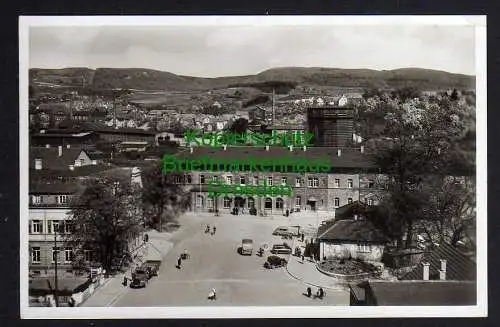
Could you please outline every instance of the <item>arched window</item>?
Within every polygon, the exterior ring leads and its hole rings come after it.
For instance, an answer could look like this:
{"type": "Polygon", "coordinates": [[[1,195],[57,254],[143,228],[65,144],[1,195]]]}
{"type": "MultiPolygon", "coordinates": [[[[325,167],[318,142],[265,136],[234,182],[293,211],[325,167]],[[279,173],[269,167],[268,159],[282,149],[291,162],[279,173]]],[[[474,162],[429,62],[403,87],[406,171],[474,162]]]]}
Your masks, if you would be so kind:
{"type": "Polygon", "coordinates": [[[276,205],[275,203],[276,209],[283,209],[283,199],[281,198],[277,198],[276,201],[276,205]]]}
{"type": "Polygon", "coordinates": [[[265,200],[265,209],[270,209],[268,210],[272,209],[272,199],[268,197],[265,200]]]}
{"type": "Polygon", "coordinates": [[[248,197],[248,202],[247,200],[248,206],[248,208],[252,208],[255,207],[255,201],[253,197],[248,197]]]}

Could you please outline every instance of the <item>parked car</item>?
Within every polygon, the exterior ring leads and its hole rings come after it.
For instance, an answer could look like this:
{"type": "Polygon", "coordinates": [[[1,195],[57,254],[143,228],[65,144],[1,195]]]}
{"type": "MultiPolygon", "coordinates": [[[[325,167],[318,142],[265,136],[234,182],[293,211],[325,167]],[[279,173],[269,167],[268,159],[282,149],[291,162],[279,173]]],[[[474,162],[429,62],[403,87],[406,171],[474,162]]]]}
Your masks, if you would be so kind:
{"type": "Polygon", "coordinates": [[[274,244],[270,252],[273,254],[290,254],[292,253],[292,249],[291,248],[288,244],[285,243],[281,244],[274,244]]]}
{"type": "Polygon", "coordinates": [[[266,262],[264,263],[264,267],[268,269],[280,268],[281,267],[286,266],[287,262],[287,260],[278,256],[273,255],[268,257],[266,262]]]}
{"type": "Polygon", "coordinates": [[[280,226],[275,229],[272,234],[274,235],[281,236],[299,236],[300,234],[300,226],[296,225],[297,226],[280,226]]]}
{"type": "Polygon", "coordinates": [[[130,283],[130,287],[133,288],[139,288],[146,287],[147,281],[148,283],[149,276],[146,270],[140,269],[136,269],[134,273],[132,275],[132,282],[130,283]]]}
{"type": "Polygon", "coordinates": [[[158,276],[159,268],[161,264],[161,261],[159,260],[148,260],[144,263],[143,263],[140,269],[143,270],[145,270],[148,274],[148,278],[150,278],[154,276],[158,276]]]}
{"type": "Polygon", "coordinates": [[[252,255],[253,251],[253,240],[251,239],[243,239],[242,241],[241,250],[241,254],[244,255],[252,255]]]}
{"type": "Polygon", "coordinates": [[[275,229],[272,234],[273,235],[281,236],[285,234],[288,234],[289,232],[288,228],[285,226],[280,226],[275,229]]]}

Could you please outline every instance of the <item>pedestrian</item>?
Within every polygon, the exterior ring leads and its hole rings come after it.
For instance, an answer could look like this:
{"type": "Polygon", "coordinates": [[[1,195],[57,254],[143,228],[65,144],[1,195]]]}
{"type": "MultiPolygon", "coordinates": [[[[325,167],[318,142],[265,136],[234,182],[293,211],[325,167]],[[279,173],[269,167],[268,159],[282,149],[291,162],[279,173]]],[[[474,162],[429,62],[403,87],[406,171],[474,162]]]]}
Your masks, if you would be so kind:
{"type": "Polygon", "coordinates": [[[182,268],[181,267],[182,260],[180,256],[177,261],[177,264],[178,268],[182,268]]]}
{"type": "Polygon", "coordinates": [[[302,254],[302,264],[304,261],[304,254],[302,254]]]}
{"type": "Polygon", "coordinates": [[[213,234],[214,236],[216,232],[216,228],[214,225],[213,230],[213,234]]]}
{"type": "Polygon", "coordinates": [[[308,287],[307,290],[307,296],[310,297],[311,297],[312,292],[311,287],[308,287]]]}
{"type": "Polygon", "coordinates": [[[301,241],[304,242],[304,233],[302,233],[301,236],[301,241]]]}
{"type": "Polygon", "coordinates": [[[211,300],[216,300],[216,290],[217,289],[213,288],[212,289],[209,293],[208,298],[211,300]]]}
{"type": "Polygon", "coordinates": [[[317,296],[318,298],[323,299],[324,293],[323,289],[320,287],[317,292],[317,296]]]}

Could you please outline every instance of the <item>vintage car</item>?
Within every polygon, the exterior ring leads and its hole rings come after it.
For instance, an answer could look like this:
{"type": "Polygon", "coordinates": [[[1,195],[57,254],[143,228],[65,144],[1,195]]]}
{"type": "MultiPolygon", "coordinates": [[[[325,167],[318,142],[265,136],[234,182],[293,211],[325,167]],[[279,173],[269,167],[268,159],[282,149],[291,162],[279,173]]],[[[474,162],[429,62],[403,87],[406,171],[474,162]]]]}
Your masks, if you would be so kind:
{"type": "Polygon", "coordinates": [[[149,279],[149,275],[147,271],[139,268],[139,269],[134,270],[136,271],[132,274],[132,282],[130,283],[130,287],[133,288],[139,288],[146,287],[146,285],[149,279]]]}
{"type": "Polygon", "coordinates": [[[242,240],[241,249],[241,254],[244,255],[252,255],[253,251],[253,240],[251,239],[244,239],[242,240]]]}
{"type": "Polygon", "coordinates": [[[160,264],[161,266],[161,261],[157,260],[148,260],[142,264],[140,268],[142,270],[146,271],[148,275],[148,279],[149,279],[154,276],[158,276],[159,270],[160,264]]]}
{"type": "Polygon", "coordinates": [[[292,253],[292,249],[291,248],[288,244],[284,243],[282,244],[274,244],[271,250],[269,251],[273,254],[290,254],[292,253]]]}
{"type": "Polygon", "coordinates": [[[268,269],[271,269],[278,268],[286,266],[287,262],[287,260],[278,256],[273,255],[268,257],[266,262],[264,263],[264,267],[268,269]]]}

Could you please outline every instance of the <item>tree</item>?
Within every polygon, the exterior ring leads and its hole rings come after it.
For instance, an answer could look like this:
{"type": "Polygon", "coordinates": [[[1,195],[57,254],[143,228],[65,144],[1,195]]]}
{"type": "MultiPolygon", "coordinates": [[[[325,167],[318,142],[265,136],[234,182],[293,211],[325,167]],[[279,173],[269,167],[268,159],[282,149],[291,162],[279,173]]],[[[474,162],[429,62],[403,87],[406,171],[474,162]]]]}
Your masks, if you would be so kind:
{"type": "Polygon", "coordinates": [[[99,259],[106,271],[111,271],[113,267],[113,262],[122,258],[124,253],[128,251],[128,242],[139,233],[143,225],[142,216],[136,190],[132,186],[114,181],[108,180],[94,181],[90,183],[76,200],[71,205],[73,231],[68,239],[80,249],[92,250],[99,255],[99,259]]]}
{"type": "Polygon", "coordinates": [[[248,120],[244,118],[239,118],[234,121],[229,129],[232,132],[242,134],[246,133],[246,132],[248,128],[248,120]]]}
{"type": "MultiPolygon", "coordinates": [[[[388,219],[393,221],[388,225],[401,227],[400,233],[396,233],[398,244],[407,247],[411,247],[415,223],[427,219],[422,210],[426,203],[426,180],[424,176],[432,175],[436,178],[441,179],[445,176],[454,174],[457,154],[457,145],[467,134],[467,112],[466,108],[461,107],[445,98],[438,98],[435,102],[403,96],[398,96],[388,99],[383,97],[377,99],[377,105],[385,107],[386,114],[385,118],[386,124],[381,136],[370,141],[368,145],[375,161],[381,169],[391,177],[388,187],[388,195],[383,203],[388,210],[388,219]],[[406,244],[401,242],[406,234],[406,244]]],[[[470,164],[464,161],[464,165],[470,164]]]]}
{"type": "Polygon", "coordinates": [[[182,189],[178,184],[174,184],[172,180],[172,176],[164,174],[160,164],[155,164],[154,166],[144,171],[144,184],[149,186],[143,189],[142,198],[144,209],[149,219],[146,220],[146,224],[152,227],[155,227],[161,231],[164,222],[172,220],[187,209],[189,202],[189,193],[182,189]]]}

